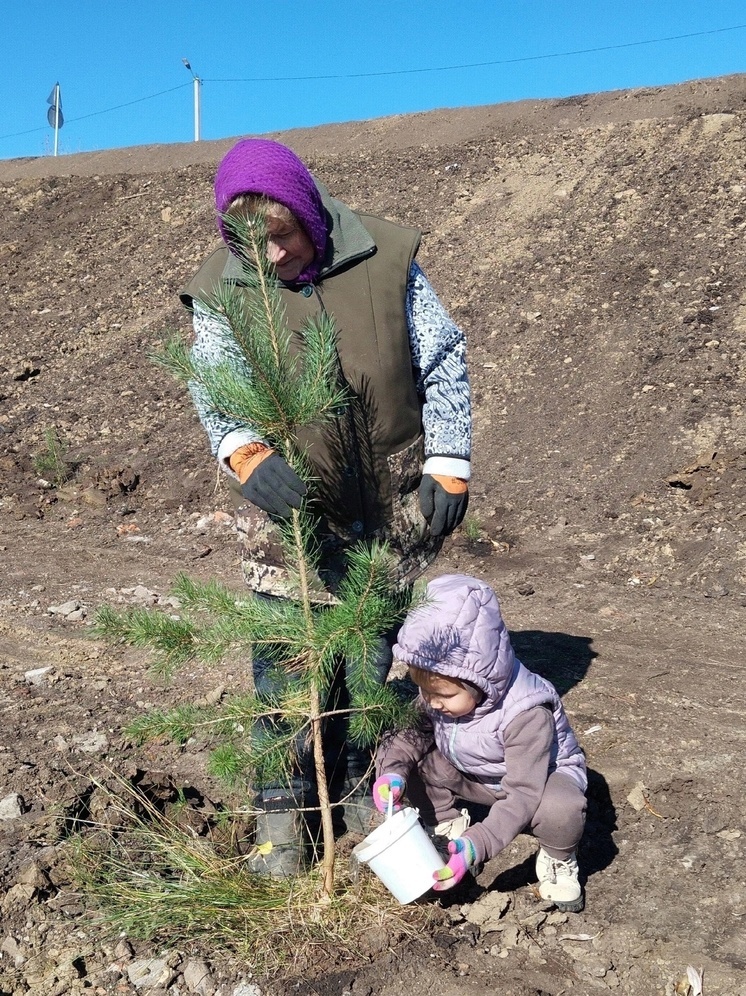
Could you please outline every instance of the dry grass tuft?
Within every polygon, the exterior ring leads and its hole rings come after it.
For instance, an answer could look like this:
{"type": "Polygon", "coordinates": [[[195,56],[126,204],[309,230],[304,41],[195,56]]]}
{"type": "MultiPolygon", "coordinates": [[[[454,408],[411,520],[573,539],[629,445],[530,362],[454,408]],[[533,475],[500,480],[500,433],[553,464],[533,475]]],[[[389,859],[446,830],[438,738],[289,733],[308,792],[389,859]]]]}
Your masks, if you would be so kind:
{"type": "Polygon", "coordinates": [[[337,869],[337,887],[332,896],[323,896],[318,872],[291,879],[273,879],[247,870],[248,854],[237,854],[224,825],[212,836],[198,836],[165,816],[127,784],[133,805],[112,794],[111,803],[116,812],[115,826],[88,825],[68,841],[74,878],[92,903],[97,919],[132,938],[175,944],[207,944],[211,951],[233,952],[249,959],[255,972],[271,975],[299,964],[310,965],[334,952],[353,956],[359,950],[359,938],[373,928],[408,934],[420,929],[428,915],[427,907],[401,907],[367,869],[355,883],[344,868],[337,869]]]}

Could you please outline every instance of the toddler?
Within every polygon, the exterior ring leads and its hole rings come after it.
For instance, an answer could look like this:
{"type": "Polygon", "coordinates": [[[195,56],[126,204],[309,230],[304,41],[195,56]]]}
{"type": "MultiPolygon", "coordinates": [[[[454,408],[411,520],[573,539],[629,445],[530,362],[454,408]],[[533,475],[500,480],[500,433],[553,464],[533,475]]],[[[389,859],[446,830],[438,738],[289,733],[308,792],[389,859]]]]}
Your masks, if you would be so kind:
{"type": "Polygon", "coordinates": [[[555,687],[526,668],[515,656],[495,593],[482,581],[462,574],[438,577],[428,585],[426,601],[408,615],[399,632],[393,656],[408,665],[412,680],[418,685],[422,720],[417,729],[388,735],[377,752],[373,801],[384,813],[393,794],[393,810],[400,809],[404,794],[436,834],[448,838],[449,863],[434,875],[434,890],[451,889],[471,870],[498,854],[522,831],[530,831],[540,843],[536,864],[540,896],[563,911],[580,912],[584,904],[575,854],[585,823],[587,777],[584,757],[555,687]],[[456,808],[457,799],[490,807],[483,821],[470,825],[469,811],[456,808]]]}

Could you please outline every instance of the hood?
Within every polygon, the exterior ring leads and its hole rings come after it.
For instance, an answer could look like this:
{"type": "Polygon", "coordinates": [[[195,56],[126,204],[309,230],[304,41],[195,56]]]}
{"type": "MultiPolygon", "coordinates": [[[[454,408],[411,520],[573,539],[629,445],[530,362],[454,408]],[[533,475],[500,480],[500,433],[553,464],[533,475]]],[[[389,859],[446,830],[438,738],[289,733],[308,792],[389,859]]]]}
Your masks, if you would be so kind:
{"type": "Polygon", "coordinates": [[[445,575],[428,583],[424,603],[410,613],[401,627],[393,651],[395,659],[437,674],[471,682],[483,692],[485,698],[479,709],[491,708],[503,698],[519,669],[497,599],[491,587],[478,579],[464,575],[445,575]]]}

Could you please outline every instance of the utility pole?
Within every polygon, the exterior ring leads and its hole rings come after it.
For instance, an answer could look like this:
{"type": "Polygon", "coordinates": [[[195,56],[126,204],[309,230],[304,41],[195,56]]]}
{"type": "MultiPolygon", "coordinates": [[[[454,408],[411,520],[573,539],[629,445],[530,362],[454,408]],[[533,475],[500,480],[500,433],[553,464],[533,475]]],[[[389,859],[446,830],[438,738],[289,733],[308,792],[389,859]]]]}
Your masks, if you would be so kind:
{"type": "Polygon", "coordinates": [[[56,84],[55,89],[54,116],[55,123],[54,126],[54,157],[58,156],[58,142],[60,119],[60,89],[59,84],[56,84]]]}
{"type": "Polygon", "coordinates": [[[192,76],[193,82],[194,118],[194,141],[199,143],[201,134],[201,89],[202,81],[193,71],[189,61],[183,57],[182,62],[192,76]]]}

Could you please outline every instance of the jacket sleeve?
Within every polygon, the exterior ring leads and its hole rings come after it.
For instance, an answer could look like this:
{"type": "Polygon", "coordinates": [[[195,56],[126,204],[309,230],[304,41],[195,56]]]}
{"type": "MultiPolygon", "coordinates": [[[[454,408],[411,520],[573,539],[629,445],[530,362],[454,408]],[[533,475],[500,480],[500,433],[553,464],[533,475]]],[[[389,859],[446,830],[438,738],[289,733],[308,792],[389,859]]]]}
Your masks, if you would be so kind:
{"type": "Polygon", "coordinates": [[[411,354],[417,380],[417,389],[423,404],[422,414],[425,437],[426,461],[423,472],[470,478],[471,410],[470,390],[466,362],[465,335],[450,317],[418,264],[412,261],[407,288],[406,310],[411,354]]]}
{"type": "MultiPolygon", "coordinates": [[[[227,417],[211,406],[203,386],[195,380],[191,380],[188,387],[200,421],[208,436],[212,454],[217,457],[223,469],[232,474],[227,462],[229,456],[241,446],[254,442],[264,441],[252,426],[227,417]]],[[[228,361],[249,379],[251,372],[233,339],[230,329],[220,316],[208,310],[195,299],[193,315],[194,343],[192,347],[192,357],[196,363],[210,366],[228,361]]]]}
{"type": "Polygon", "coordinates": [[[417,725],[409,729],[384,735],[376,754],[376,776],[386,773],[399,774],[407,781],[412,771],[433,746],[434,738],[432,722],[424,709],[420,709],[417,725]]]}
{"type": "Polygon", "coordinates": [[[545,706],[538,706],[518,716],[508,726],[505,733],[505,759],[506,771],[501,784],[501,793],[484,820],[470,827],[466,834],[475,846],[478,861],[488,860],[496,855],[514,839],[530,822],[539,806],[548,779],[551,750],[555,731],[553,714],[545,706]]]}

